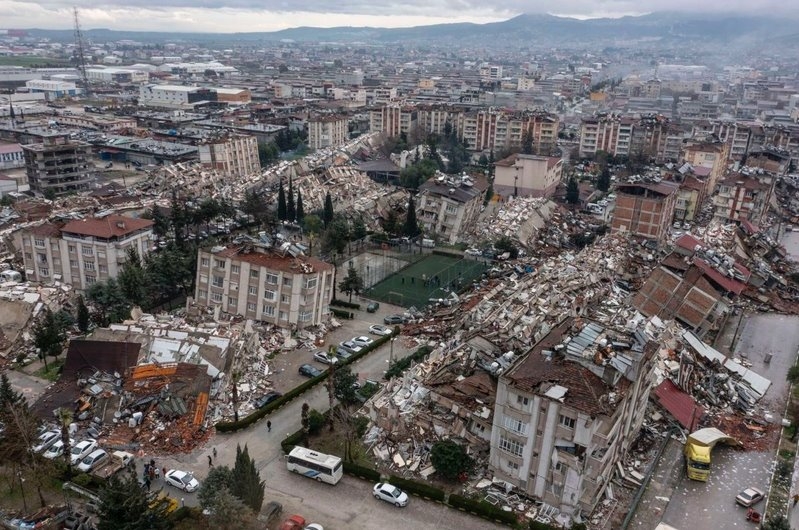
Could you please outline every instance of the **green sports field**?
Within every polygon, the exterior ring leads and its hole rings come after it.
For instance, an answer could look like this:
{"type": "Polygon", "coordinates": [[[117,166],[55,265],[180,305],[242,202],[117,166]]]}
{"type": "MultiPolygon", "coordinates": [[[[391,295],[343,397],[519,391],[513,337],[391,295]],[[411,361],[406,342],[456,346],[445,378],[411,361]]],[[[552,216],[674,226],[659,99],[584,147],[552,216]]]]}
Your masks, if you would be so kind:
{"type": "Polygon", "coordinates": [[[475,279],[479,278],[487,267],[484,262],[438,254],[429,254],[422,259],[405,267],[376,284],[369,290],[365,294],[371,298],[405,307],[413,306],[421,308],[428,304],[430,298],[446,298],[449,294],[449,288],[458,291],[463,287],[467,286],[475,279]]]}

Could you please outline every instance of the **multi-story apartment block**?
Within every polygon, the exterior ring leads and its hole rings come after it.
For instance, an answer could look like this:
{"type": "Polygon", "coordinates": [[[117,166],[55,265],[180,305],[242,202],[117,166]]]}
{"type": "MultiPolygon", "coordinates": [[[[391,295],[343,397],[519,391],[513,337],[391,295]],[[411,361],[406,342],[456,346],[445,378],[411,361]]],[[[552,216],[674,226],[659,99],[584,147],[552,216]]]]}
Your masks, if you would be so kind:
{"type": "Polygon", "coordinates": [[[533,145],[534,152],[547,155],[556,144],[559,125],[559,120],[556,115],[545,112],[534,112],[510,113],[504,110],[491,108],[462,114],[458,122],[457,132],[460,138],[466,142],[471,150],[478,151],[485,151],[492,150],[496,152],[504,149],[521,147],[525,135],[530,135],[533,145]]]}
{"type": "Polygon", "coordinates": [[[59,195],[87,190],[93,181],[91,157],[91,145],[85,142],[71,140],[68,135],[61,134],[43,135],[41,143],[24,145],[23,149],[27,176],[31,190],[43,194],[50,192],[59,195]]]}
{"type": "Polygon", "coordinates": [[[418,204],[416,208],[418,221],[427,235],[435,235],[438,239],[451,244],[457,243],[461,235],[466,233],[474,224],[479,216],[487,187],[487,183],[483,177],[455,179],[442,176],[431,179],[419,186],[418,204]]]}
{"type": "Polygon", "coordinates": [[[127,259],[128,250],[134,248],[140,256],[144,256],[150,251],[153,221],[117,215],[110,215],[102,218],[85,218],[71,221],[63,225],[46,223],[17,231],[14,235],[15,248],[22,254],[27,280],[44,283],[61,281],[83,291],[94,283],[117,277],[127,259]]]}
{"type": "Polygon", "coordinates": [[[514,154],[495,163],[494,192],[503,197],[517,196],[528,197],[548,197],[552,196],[561,180],[563,162],[561,158],[555,157],[547,157],[523,154],[514,154]]]}
{"type": "Polygon", "coordinates": [[[348,138],[348,121],[347,117],[340,115],[314,115],[308,121],[308,136],[309,148],[314,149],[322,149],[328,147],[335,147],[345,144],[348,138]]]}
{"type": "Polygon", "coordinates": [[[658,114],[647,114],[636,117],[601,113],[595,116],[583,119],[580,129],[580,139],[579,152],[581,157],[591,157],[601,150],[613,156],[623,156],[627,157],[638,156],[660,160],[667,159],[667,151],[671,154],[675,153],[674,144],[675,131],[671,130],[669,120],[658,114]],[[671,138],[671,142],[666,141],[671,138]]]}
{"type": "Polygon", "coordinates": [[[718,185],[718,193],[713,196],[714,217],[724,222],[747,220],[756,226],[760,224],[768,210],[770,200],[772,195],[776,180],[773,175],[760,169],[752,171],[746,168],[741,172],[730,172],[721,179],[718,185]]]}
{"type": "Polygon", "coordinates": [[[453,128],[457,127],[458,122],[461,112],[453,107],[449,106],[421,105],[417,107],[417,124],[420,129],[426,133],[444,135],[446,123],[449,123],[453,128]]]}
{"type": "Polygon", "coordinates": [[[681,161],[688,163],[695,168],[706,168],[709,170],[707,174],[707,193],[712,194],[715,190],[718,181],[724,173],[728,162],[730,145],[713,138],[708,138],[702,139],[696,138],[686,141],[683,145],[681,156],[681,161]]]}
{"type": "Polygon", "coordinates": [[[697,136],[701,134],[710,135],[715,135],[720,141],[729,145],[728,160],[740,160],[747,155],[752,144],[753,131],[752,130],[752,124],[743,123],[732,121],[713,120],[711,121],[701,121],[694,124],[692,128],[692,136],[697,136]]]}
{"type": "Polygon", "coordinates": [[[503,67],[500,65],[489,65],[481,65],[479,71],[480,79],[486,81],[496,80],[500,80],[503,76],[503,67]]]}
{"type": "Polygon", "coordinates": [[[416,111],[414,108],[398,104],[391,104],[369,112],[371,132],[383,132],[389,137],[396,137],[403,133],[409,133],[416,124],[416,111]]]}
{"type": "Polygon", "coordinates": [[[624,232],[650,239],[661,240],[667,235],[669,226],[673,220],[678,187],[676,183],[663,181],[658,183],[625,183],[618,185],[616,189],[617,195],[611,225],[613,233],[624,232]]]}
{"type": "Polygon", "coordinates": [[[198,146],[200,161],[203,166],[214,169],[224,175],[235,176],[258,174],[261,169],[257,139],[253,136],[229,136],[222,139],[209,140],[198,146]]]}
{"type": "Polygon", "coordinates": [[[198,250],[196,289],[196,300],[198,304],[210,307],[220,306],[223,311],[274,324],[280,327],[298,329],[319,325],[329,316],[329,303],[333,294],[333,265],[305,256],[291,248],[284,250],[259,244],[245,244],[228,247],[216,247],[198,250]]]}
{"type": "Polygon", "coordinates": [[[593,322],[578,322],[570,316],[557,326],[499,378],[494,410],[490,454],[490,467],[495,476],[571,516],[585,515],[592,512],[614,475],[614,470],[634,441],[646,414],[648,397],[653,385],[657,343],[646,339],[644,334],[615,331],[593,322]]]}

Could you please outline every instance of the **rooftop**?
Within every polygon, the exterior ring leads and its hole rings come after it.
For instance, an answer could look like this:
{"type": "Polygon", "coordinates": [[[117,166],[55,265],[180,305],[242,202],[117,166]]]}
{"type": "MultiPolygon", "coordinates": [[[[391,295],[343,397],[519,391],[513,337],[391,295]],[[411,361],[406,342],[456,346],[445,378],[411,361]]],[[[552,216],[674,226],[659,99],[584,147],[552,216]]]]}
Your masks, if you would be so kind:
{"type": "Polygon", "coordinates": [[[238,245],[219,250],[211,249],[209,253],[220,258],[229,258],[235,261],[240,261],[264,268],[295,274],[311,274],[321,271],[333,271],[333,265],[312,257],[283,255],[277,250],[266,251],[258,250],[250,245],[238,245]]]}
{"type": "Polygon", "coordinates": [[[110,215],[101,219],[91,218],[87,218],[71,221],[62,228],[62,232],[103,238],[108,239],[115,237],[121,237],[149,227],[153,226],[153,221],[145,219],[141,219],[117,215],[110,215]]]}

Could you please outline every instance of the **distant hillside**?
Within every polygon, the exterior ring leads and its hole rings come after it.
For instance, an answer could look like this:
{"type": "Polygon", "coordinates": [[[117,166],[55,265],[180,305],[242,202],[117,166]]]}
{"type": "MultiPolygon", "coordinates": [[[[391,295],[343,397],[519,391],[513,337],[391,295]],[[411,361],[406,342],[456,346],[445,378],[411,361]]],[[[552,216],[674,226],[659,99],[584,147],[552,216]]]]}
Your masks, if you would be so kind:
{"type": "MultiPolygon", "coordinates": [[[[797,21],[786,18],[665,13],[658,13],[637,17],[582,20],[546,15],[521,15],[505,21],[483,24],[461,23],[399,28],[347,27],[323,28],[301,27],[272,32],[219,34],[201,33],[172,33],[119,31],[104,29],[91,29],[84,32],[95,42],[113,41],[127,39],[145,42],[182,41],[212,43],[250,43],[286,40],[305,42],[327,42],[381,44],[386,45],[399,42],[410,43],[476,45],[505,45],[509,47],[535,44],[539,45],[622,44],[638,41],[674,44],[696,42],[718,45],[741,43],[752,45],[763,44],[796,34],[797,21]]],[[[34,37],[45,37],[60,41],[72,41],[72,30],[50,30],[32,29],[28,32],[34,37]]]]}

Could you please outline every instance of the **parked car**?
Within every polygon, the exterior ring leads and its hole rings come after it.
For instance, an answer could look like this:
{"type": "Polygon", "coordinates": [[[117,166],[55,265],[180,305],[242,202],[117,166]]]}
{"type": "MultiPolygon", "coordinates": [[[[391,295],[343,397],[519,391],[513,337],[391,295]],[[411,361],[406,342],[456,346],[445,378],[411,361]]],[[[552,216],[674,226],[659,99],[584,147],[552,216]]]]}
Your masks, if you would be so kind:
{"type": "Polygon", "coordinates": [[[376,324],[369,327],[369,332],[379,336],[385,336],[393,334],[393,329],[383,325],[376,324]]]}
{"type": "MultiPolygon", "coordinates": [[[[60,457],[64,454],[64,444],[60,438],[43,453],[44,458],[53,459],[60,457]]],[[[73,444],[70,440],[70,446],[73,444]]]]}
{"type": "Polygon", "coordinates": [[[379,308],[379,303],[377,302],[370,302],[366,307],[367,312],[370,313],[375,313],[379,308]]]}
{"type": "Polygon", "coordinates": [[[313,359],[324,364],[333,364],[339,361],[335,356],[331,355],[324,351],[321,350],[314,353],[313,355],[313,359]]]}
{"type": "Polygon", "coordinates": [[[60,431],[56,430],[50,430],[41,434],[37,440],[36,444],[32,448],[33,453],[42,453],[51,447],[56,441],[60,439],[60,431]]]}
{"type": "Polygon", "coordinates": [[[320,376],[323,372],[315,367],[309,364],[304,364],[299,367],[299,374],[310,378],[314,378],[320,376]]]}
{"type": "Polygon", "coordinates": [[[377,483],[372,490],[375,498],[391,503],[398,507],[402,507],[407,506],[409,499],[407,494],[398,488],[388,483],[377,483]]]}
{"type": "Polygon", "coordinates": [[[72,446],[71,451],[71,464],[75,465],[97,448],[97,441],[93,439],[86,439],[72,446]]]}
{"type": "Polygon", "coordinates": [[[190,473],[178,470],[172,469],[166,472],[165,479],[166,483],[187,492],[193,492],[198,489],[199,483],[195,477],[190,473]]]}
{"type": "Polygon", "coordinates": [[[96,449],[88,455],[82,460],[78,466],[78,470],[84,472],[88,472],[92,470],[92,469],[106,461],[109,457],[108,453],[102,449],[96,449]]]}
{"type": "Polygon", "coordinates": [[[384,324],[389,325],[396,325],[405,323],[405,318],[401,315],[395,314],[384,317],[384,324]]]}
{"type": "Polygon", "coordinates": [[[764,497],[764,493],[759,489],[752,487],[750,487],[745,489],[740,493],[736,497],[736,503],[741,505],[745,507],[749,507],[754,505],[761,501],[764,497]]]}
{"type": "Polygon", "coordinates": [[[347,341],[339,343],[339,348],[343,349],[351,353],[355,354],[360,352],[363,348],[362,346],[355,343],[351,341],[347,341]]]}
{"type": "Polygon", "coordinates": [[[367,336],[356,336],[358,337],[353,337],[350,342],[351,342],[356,345],[364,347],[371,345],[371,344],[375,341],[367,336]]]}
{"type": "Polygon", "coordinates": [[[343,361],[347,361],[353,354],[350,352],[338,346],[336,349],[336,356],[339,360],[343,361]]]}
{"type": "Polygon", "coordinates": [[[317,523],[311,523],[306,526],[304,530],[324,530],[323,526],[317,523]]]}
{"type": "Polygon", "coordinates": [[[465,251],[466,256],[467,255],[474,256],[481,256],[482,254],[481,250],[476,248],[470,248],[465,251]]]}
{"type": "Polygon", "coordinates": [[[254,406],[259,409],[274,401],[283,395],[282,393],[275,391],[271,391],[261,396],[254,401],[254,406]]]}
{"type": "Polygon", "coordinates": [[[301,516],[296,514],[291,516],[280,524],[279,530],[303,530],[306,524],[306,520],[301,516]]]}

